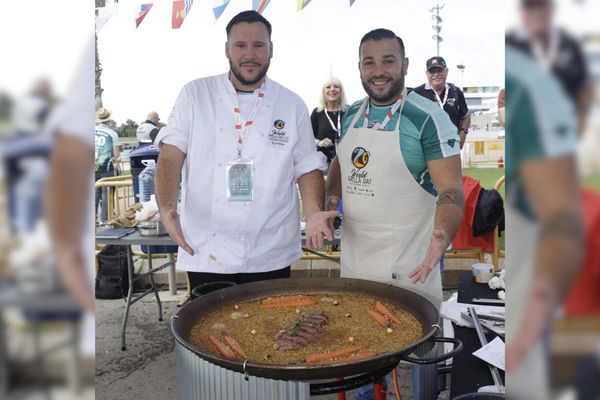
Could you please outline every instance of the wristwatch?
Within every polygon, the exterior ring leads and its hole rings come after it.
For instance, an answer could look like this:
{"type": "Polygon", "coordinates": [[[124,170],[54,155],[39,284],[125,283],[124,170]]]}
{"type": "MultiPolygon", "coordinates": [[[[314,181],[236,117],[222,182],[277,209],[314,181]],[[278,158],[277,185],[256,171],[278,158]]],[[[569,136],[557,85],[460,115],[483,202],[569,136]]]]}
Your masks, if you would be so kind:
{"type": "Polygon", "coordinates": [[[468,128],[460,128],[459,131],[464,131],[465,134],[468,134],[468,128]]]}

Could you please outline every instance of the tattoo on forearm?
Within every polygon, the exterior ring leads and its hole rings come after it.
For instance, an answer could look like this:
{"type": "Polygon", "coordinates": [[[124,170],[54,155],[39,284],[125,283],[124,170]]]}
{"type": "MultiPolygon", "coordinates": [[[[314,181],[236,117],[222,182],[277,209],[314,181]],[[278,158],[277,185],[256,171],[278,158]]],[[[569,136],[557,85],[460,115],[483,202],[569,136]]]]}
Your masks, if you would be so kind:
{"type": "Polygon", "coordinates": [[[565,212],[563,213],[559,213],[549,218],[543,224],[540,231],[540,238],[553,237],[559,236],[562,237],[568,237],[575,241],[581,241],[584,239],[583,234],[583,229],[581,221],[576,214],[565,212]]]}
{"type": "Polygon", "coordinates": [[[462,190],[458,189],[449,189],[439,195],[437,202],[438,207],[443,204],[452,204],[456,205],[459,209],[464,210],[464,195],[462,190]]]}

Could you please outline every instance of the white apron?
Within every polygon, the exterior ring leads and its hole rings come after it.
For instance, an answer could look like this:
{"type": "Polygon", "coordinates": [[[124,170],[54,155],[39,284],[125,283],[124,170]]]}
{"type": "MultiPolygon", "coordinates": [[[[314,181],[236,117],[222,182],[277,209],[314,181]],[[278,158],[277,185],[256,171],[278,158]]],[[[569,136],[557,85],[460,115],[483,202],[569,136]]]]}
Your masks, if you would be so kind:
{"type": "MultiPolygon", "coordinates": [[[[506,206],[506,225],[508,229],[506,237],[506,308],[507,315],[506,336],[507,341],[513,340],[518,330],[524,311],[524,303],[534,280],[534,265],[536,244],[539,239],[539,224],[524,218],[512,206],[506,206]]],[[[550,398],[547,368],[547,358],[545,354],[543,340],[538,340],[529,350],[523,359],[518,369],[512,374],[507,374],[505,385],[507,389],[507,397],[516,400],[544,400],[550,398]]]]}
{"type": "Polygon", "coordinates": [[[366,99],[354,118],[346,135],[338,147],[337,152],[341,169],[343,209],[343,224],[341,268],[341,276],[389,283],[416,292],[425,297],[439,310],[442,299],[441,280],[439,266],[434,267],[424,284],[411,282],[407,275],[423,261],[431,238],[436,208],[436,199],[416,182],[405,163],[400,148],[400,117],[394,131],[382,131],[366,128],[353,128],[368,103],[366,99]]]}

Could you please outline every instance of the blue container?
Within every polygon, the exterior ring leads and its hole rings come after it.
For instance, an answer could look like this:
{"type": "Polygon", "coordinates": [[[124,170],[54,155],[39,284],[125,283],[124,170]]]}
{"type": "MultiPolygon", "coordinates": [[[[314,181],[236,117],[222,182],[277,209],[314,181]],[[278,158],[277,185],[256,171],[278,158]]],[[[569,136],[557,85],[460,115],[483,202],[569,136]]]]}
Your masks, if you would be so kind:
{"type": "MultiPolygon", "coordinates": [[[[147,166],[151,164],[151,162],[157,163],[159,154],[159,148],[153,145],[145,145],[133,150],[129,153],[130,159],[130,166],[133,184],[134,195],[137,201],[139,201],[140,189],[139,179],[141,174],[147,166]]],[[[176,253],[178,249],[178,246],[151,246],[150,250],[153,254],[160,253],[176,253]]],[[[142,252],[148,253],[148,246],[141,246],[142,252]]]]}

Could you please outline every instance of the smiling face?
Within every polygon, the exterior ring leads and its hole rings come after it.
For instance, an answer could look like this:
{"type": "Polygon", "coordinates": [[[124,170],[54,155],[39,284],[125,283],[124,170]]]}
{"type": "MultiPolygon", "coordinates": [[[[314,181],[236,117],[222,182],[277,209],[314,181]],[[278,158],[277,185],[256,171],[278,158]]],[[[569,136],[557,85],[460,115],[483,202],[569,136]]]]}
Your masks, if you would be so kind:
{"type": "Polygon", "coordinates": [[[242,22],[234,25],[232,28],[226,44],[226,56],[229,60],[230,68],[232,75],[231,79],[233,84],[236,89],[245,90],[253,90],[259,87],[268,70],[272,53],[272,46],[266,26],[259,22],[248,23],[242,22]]]}
{"type": "Polygon", "coordinates": [[[380,40],[368,40],[361,45],[360,52],[359,70],[360,72],[362,85],[374,104],[380,105],[384,105],[388,104],[401,95],[404,85],[404,78],[407,72],[408,64],[408,59],[403,57],[400,50],[400,46],[397,40],[388,38],[380,40]]]}
{"type": "Polygon", "coordinates": [[[341,94],[341,85],[336,81],[329,81],[324,85],[323,90],[323,94],[325,99],[327,103],[337,104],[340,102],[341,94]]]}
{"type": "Polygon", "coordinates": [[[522,5],[521,11],[523,23],[525,28],[532,37],[544,37],[550,29],[553,13],[553,4],[548,1],[529,1],[522,5]]]}
{"type": "Polygon", "coordinates": [[[440,88],[445,86],[448,73],[448,69],[440,67],[433,67],[426,71],[429,84],[434,88],[440,88]]]}

